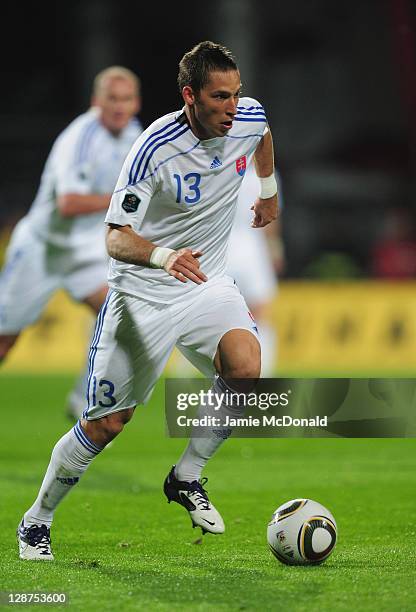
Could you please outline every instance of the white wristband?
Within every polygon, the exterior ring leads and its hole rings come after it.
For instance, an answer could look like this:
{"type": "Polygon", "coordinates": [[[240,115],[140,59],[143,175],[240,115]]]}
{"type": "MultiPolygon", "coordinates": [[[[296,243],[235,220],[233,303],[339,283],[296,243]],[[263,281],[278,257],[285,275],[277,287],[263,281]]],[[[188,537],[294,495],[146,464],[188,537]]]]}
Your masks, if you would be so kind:
{"type": "Polygon", "coordinates": [[[173,249],[160,247],[156,247],[152,252],[150,256],[150,268],[156,268],[163,269],[166,264],[168,259],[171,254],[175,252],[173,249]]]}
{"type": "Polygon", "coordinates": [[[278,188],[274,173],[268,177],[263,178],[259,178],[261,186],[260,199],[267,199],[273,196],[278,192],[278,188]]]}

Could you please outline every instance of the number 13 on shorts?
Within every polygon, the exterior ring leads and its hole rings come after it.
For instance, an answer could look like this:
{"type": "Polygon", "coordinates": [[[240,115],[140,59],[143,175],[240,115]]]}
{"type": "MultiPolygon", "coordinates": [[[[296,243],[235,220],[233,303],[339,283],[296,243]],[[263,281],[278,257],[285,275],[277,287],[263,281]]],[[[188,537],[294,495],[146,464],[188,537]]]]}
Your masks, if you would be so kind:
{"type": "Polygon", "coordinates": [[[97,405],[97,394],[103,398],[98,400],[98,405],[105,408],[110,408],[116,404],[116,399],[114,395],[115,387],[112,381],[104,379],[97,381],[97,377],[93,375],[92,382],[92,403],[94,406],[97,405]]]}

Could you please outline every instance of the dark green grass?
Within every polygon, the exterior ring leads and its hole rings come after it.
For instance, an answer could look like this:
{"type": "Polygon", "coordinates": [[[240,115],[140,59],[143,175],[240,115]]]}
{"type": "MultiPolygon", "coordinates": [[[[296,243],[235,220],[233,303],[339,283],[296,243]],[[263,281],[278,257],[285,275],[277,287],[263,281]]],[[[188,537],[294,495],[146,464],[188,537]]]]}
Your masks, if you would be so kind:
{"type": "Polygon", "coordinates": [[[292,610],[309,612],[316,610],[400,611],[416,609],[416,498],[416,440],[345,440],[341,439],[275,440],[229,440],[206,469],[209,493],[225,519],[227,531],[223,536],[204,536],[202,544],[185,511],[176,504],[167,505],[161,489],[165,475],[180,454],[185,441],[165,438],[161,386],[147,408],[137,410],[134,419],[110,449],[103,452],[57,511],[52,534],[56,561],[48,564],[18,561],[14,532],[21,515],[34,499],[55,441],[69,428],[63,414],[63,399],[72,382],[70,377],[23,377],[0,374],[1,429],[0,440],[0,513],[1,525],[0,590],[20,592],[67,592],[72,610],[292,610]],[[265,543],[266,526],[272,512],[280,503],[295,497],[311,497],[329,507],[338,521],[339,541],[334,553],[323,566],[293,569],[280,564],[272,557],[265,543]]]}

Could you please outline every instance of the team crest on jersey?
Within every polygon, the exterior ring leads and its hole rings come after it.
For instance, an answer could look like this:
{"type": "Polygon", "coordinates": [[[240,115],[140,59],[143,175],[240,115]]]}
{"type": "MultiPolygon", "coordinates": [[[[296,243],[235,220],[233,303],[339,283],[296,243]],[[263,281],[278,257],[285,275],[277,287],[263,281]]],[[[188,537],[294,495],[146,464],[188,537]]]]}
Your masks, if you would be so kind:
{"type": "Polygon", "coordinates": [[[122,203],[122,208],[128,213],[132,212],[136,212],[139,204],[141,200],[136,195],[129,193],[127,194],[126,194],[122,203]]]}
{"type": "Polygon", "coordinates": [[[245,174],[246,168],[246,156],[244,155],[237,160],[236,161],[236,172],[241,176],[243,176],[245,174]]]}

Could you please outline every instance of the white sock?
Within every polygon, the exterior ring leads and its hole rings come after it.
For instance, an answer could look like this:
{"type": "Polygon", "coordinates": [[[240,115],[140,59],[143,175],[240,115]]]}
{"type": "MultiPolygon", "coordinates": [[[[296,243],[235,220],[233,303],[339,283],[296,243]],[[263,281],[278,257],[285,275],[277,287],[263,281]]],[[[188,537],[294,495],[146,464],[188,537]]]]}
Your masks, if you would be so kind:
{"type": "Polygon", "coordinates": [[[79,422],[59,440],[53,449],[50,462],[37,497],[33,505],[27,511],[24,516],[24,525],[39,525],[44,524],[50,527],[55,509],[60,502],[78,481],[93,459],[102,449],[90,440],[86,435],[79,422]]]}
{"type": "MultiPolygon", "coordinates": [[[[175,467],[175,475],[178,480],[190,482],[200,479],[201,473],[207,462],[222,444],[231,434],[233,428],[215,427],[205,427],[202,438],[201,426],[198,429],[198,438],[192,435],[187,447],[175,467]]],[[[214,407],[208,406],[200,406],[198,410],[198,418],[205,416],[213,416],[220,419],[224,423],[226,415],[235,418],[243,417],[244,411],[244,406],[240,406],[236,403],[229,407],[224,401],[218,410],[214,410],[214,407]]],[[[230,389],[221,377],[216,377],[212,390],[215,394],[228,393],[242,393],[230,389]]]]}

